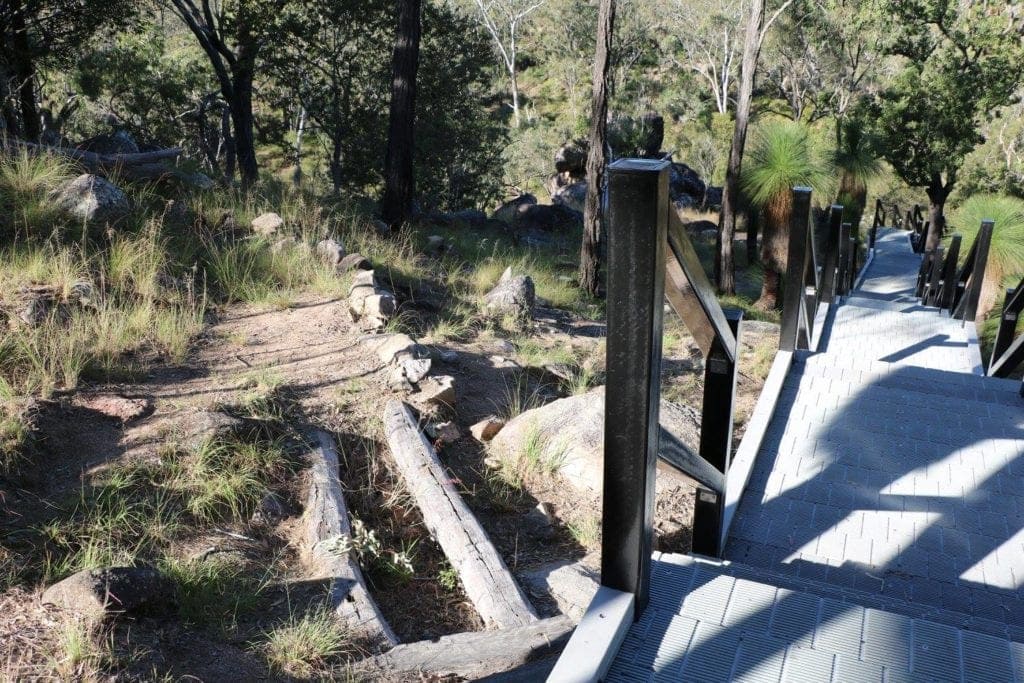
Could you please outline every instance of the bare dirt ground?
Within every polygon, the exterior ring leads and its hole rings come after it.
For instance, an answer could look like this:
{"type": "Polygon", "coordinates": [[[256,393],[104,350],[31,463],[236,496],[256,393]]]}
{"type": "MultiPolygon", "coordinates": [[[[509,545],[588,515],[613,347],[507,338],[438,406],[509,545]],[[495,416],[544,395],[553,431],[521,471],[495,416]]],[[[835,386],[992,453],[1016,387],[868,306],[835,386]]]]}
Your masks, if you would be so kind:
{"type": "MultiPolygon", "coordinates": [[[[406,552],[412,559],[413,577],[398,576],[378,567],[367,568],[372,592],[401,641],[408,642],[483,627],[459,587],[444,578],[451,573],[442,553],[424,530],[419,514],[393,469],[381,435],[380,418],[385,403],[396,396],[387,386],[388,372],[350,318],[344,301],[306,300],[284,310],[226,309],[197,343],[185,366],[159,367],[140,383],[89,388],[153,401],[152,413],[125,426],[83,406],[72,396],[41,404],[37,421],[40,438],[30,476],[0,488],[0,553],[30,553],[34,532],[73,501],[78,491],[111,463],[156,458],[166,440],[190,434],[208,414],[242,402],[253,392],[269,388],[288,402],[288,420],[319,426],[335,435],[343,463],[341,475],[352,514],[378,533],[385,548],[406,552]]],[[[571,522],[598,515],[597,500],[573,499],[570,489],[552,477],[528,479],[520,491],[496,481],[486,464],[486,448],[469,436],[468,427],[486,416],[507,412],[519,395],[541,404],[565,394],[556,377],[515,363],[507,341],[490,333],[473,335],[473,340],[433,346],[434,372],[455,377],[458,397],[454,409],[435,417],[455,420],[464,437],[441,449],[441,455],[513,573],[558,560],[580,560],[596,565],[597,537],[582,532],[571,522]],[[542,501],[573,512],[542,537],[534,533],[527,516],[542,501]]],[[[176,618],[158,615],[119,622],[112,632],[115,652],[128,653],[120,680],[145,680],[165,673],[176,679],[219,681],[275,678],[252,646],[253,639],[269,624],[323,597],[324,585],[306,580],[293,532],[300,510],[301,472],[275,492],[283,499],[285,518],[270,528],[257,530],[243,525],[210,535],[185,536],[175,541],[178,554],[235,553],[251,567],[273,567],[273,583],[260,590],[259,607],[228,628],[192,629],[176,618]]],[[[0,662],[28,678],[45,669],[45,644],[60,616],[39,604],[40,590],[14,587],[0,595],[0,662]]],[[[540,310],[531,337],[542,347],[570,346],[599,356],[603,325],[549,309],[540,310]]],[[[699,407],[702,372],[684,333],[676,329],[675,341],[666,345],[665,393],[673,399],[699,407]]],[[[739,433],[759,391],[772,331],[763,331],[745,352],[741,372],[737,424],[739,433]]],[[[662,549],[684,552],[689,548],[688,524],[692,516],[692,494],[658,507],[662,549]]]]}

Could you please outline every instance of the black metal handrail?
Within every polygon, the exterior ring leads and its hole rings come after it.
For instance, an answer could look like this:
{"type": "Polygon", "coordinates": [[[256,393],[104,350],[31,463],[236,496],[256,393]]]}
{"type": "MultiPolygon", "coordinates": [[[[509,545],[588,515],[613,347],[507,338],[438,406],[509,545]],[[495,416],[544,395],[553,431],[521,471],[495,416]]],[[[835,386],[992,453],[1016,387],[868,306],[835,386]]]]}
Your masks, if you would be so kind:
{"type": "Polygon", "coordinates": [[[787,269],[783,299],[783,313],[780,332],[780,349],[785,351],[814,348],[819,340],[823,321],[819,315],[822,304],[832,304],[837,295],[846,295],[852,287],[852,253],[849,223],[842,223],[843,205],[832,205],[829,210],[828,227],[824,249],[824,264],[818,267],[814,232],[811,228],[811,188],[798,187],[793,189],[793,211],[790,225],[787,269]]]}
{"type": "Polygon", "coordinates": [[[869,249],[874,249],[877,238],[877,232],[880,227],[886,227],[887,214],[881,199],[876,199],[874,216],[871,229],[869,233],[869,249]]]}
{"type": "Polygon", "coordinates": [[[908,211],[905,225],[912,233],[910,237],[912,248],[915,253],[922,253],[926,245],[928,232],[930,228],[930,222],[925,219],[921,208],[919,204],[915,204],[912,210],[908,211]]]}
{"type": "Polygon", "coordinates": [[[968,253],[964,263],[951,284],[952,288],[951,317],[965,321],[976,319],[994,225],[994,220],[983,220],[979,231],[968,253]]]}
{"type": "MultiPolygon", "coordinates": [[[[743,312],[723,309],[669,198],[667,161],[623,159],[608,166],[608,199],[607,378],[606,382],[601,585],[634,595],[634,618],[639,619],[649,599],[656,464],[659,458],[698,481],[693,524],[693,552],[720,556],[724,525],[725,491],[731,464],[734,404],[743,312]],[[659,426],[663,306],[666,297],[696,340],[706,358],[699,448],[696,454],[659,426]]],[[[817,266],[810,220],[810,190],[794,189],[795,210],[791,228],[780,350],[815,343],[820,333],[814,329],[816,314],[833,301],[841,283],[850,284],[840,273],[841,266],[851,271],[849,226],[842,223],[842,206],[832,206],[822,268],[817,266]]],[[[776,357],[786,362],[788,353],[776,357]]]]}
{"type": "MultiPolygon", "coordinates": [[[[1024,362],[1024,334],[1014,339],[1020,314],[1024,309],[1024,278],[1016,287],[1007,290],[987,374],[993,377],[1006,377],[1024,362]]],[[[1022,384],[1021,395],[1024,396],[1024,384],[1022,384]]]]}

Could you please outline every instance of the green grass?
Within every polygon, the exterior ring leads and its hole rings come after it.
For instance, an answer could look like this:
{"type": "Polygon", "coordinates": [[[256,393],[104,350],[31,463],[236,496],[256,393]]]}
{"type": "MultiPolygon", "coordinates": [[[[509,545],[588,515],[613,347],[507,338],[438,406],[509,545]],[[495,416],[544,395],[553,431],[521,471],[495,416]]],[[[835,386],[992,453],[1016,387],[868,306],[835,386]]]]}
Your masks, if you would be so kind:
{"type": "Polygon", "coordinates": [[[231,560],[219,558],[215,555],[201,560],[182,560],[178,558],[165,558],[160,564],[161,572],[171,580],[175,588],[175,597],[179,617],[188,624],[199,626],[218,626],[227,631],[236,623],[240,614],[252,614],[260,604],[260,595],[266,589],[266,584],[258,580],[246,568],[231,560]]]}
{"type": "Polygon", "coordinates": [[[355,653],[350,633],[326,606],[300,615],[294,614],[284,623],[264,633],[263,642],[257,646],[272,670],[278,673],[303,679],[325,678],[333,667],[344,663],[349,656],[355,653]]]}

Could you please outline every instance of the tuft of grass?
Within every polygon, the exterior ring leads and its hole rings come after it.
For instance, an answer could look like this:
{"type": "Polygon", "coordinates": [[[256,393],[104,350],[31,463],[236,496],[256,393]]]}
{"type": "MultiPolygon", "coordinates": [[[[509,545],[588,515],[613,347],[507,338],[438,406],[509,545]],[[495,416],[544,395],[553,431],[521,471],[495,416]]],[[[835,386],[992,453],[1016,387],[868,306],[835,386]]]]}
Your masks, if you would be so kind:
{"type": "Polygon", "coordinates": [[[307,679],[327,676],[333,666],[343,662],[354,652],[351,635],[327,607],[322,607],[299,616],[292,614],[286,622],[264,633],[264,640],[259,648],[271,669],[281,674],[307,679]]]}
{"type": "Polygon", "coordinates": [[[588,550],[592,550],[597,549],[600,543],[601,534],[600,523],[596,517],[591,516],[587,516],[567,524],[567,529],[575,541],[588,550]]]}
{"type": "Polygon", "coordinates": [[[237,622],[240,613],[253,613],[259,604],[259,597],[267,585],[258,580],[237,563],[214,556],[205,560],[183,560],[175,558],[166,558],[160,565],[161,572],[174,583],[179,616],[189,624],[201,626],[219,625],[227,629],[237,622]]]}
{"type": "Polygon", "coordinates": [[[105,672],[114,660],[112,649],[112,636],[101,624],[91,620],[66,615],[57,625],[55,637],[49,657],[49,668],[58,680],[98,681],[106,679],[105,672]]]}
{"type": "Polygon", "coordinates": [[[524,373],[517,373],[514,385],[505,384],[504,400],[498,411],[507,422],[527,411],[540,406],[542,402],[538,389],[530,390],[528,382],[524,373]]]}
{"type": "Polygon", "coordinates": [[[496,473],[510,489],[521,491],[528,480],[540,476],[550,476],[556,473],[564,461],[568,448],[564,440],[554,441],[551,435],[545,433],[534,423],[528,427],[518,454],[505,454],[499,458],[496,473]]]}

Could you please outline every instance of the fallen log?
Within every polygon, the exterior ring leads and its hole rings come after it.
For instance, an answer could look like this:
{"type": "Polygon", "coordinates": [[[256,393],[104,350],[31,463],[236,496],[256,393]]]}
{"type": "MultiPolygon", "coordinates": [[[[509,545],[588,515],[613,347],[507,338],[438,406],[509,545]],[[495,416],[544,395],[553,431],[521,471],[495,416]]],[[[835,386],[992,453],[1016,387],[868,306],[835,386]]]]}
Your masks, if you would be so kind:
{"type": "Polygon", "coordinates": [[[310,461],[310,480],[302,522],[303,544],[308,563],[318,577],[325,577],[331,581],[330,598],[335,612],[353,628],[382,648],[391,647],[398,643],[398,639],[385,620],[369,592],[359,566],[349,553],[340,551],[339,546],[353,534],[339,479],[339,460],[332,436],[320,430],[315,430],[306,435],[313,444],[308,456],[310,461]]]}
{"type": "Polygon", "coordinates": [[[348,299],[350,314],[354,322],[359,322],[362,329],[371,330],[383,329],[390,318],[394,316],[397,306],[394,295],[390,292],[380,287],[373,270],[360,270],[354,277],[348,299]]]}
{"type": "Polygon", "coordinates": [[[392,401],[387,405],[384,420],[386,437],[396,463],[423,516],[426,525],[459,575],[467,595],[487,625],[504,629],[524,626],[537,620],[535,612],[481,526],[455,488],[448,473],[437,457],[435,452],[420,430],[408,407],[399,401],[392,401]]]}
{"type": "Polygon", "coordinates": [[[557,616],[517,628],[498,631],[466,632],[442,637],[435,641],[425,641],[400,645],[383,654],[369,658],[356,665],[356,670],[367,673],[378,673],[390,678],[411,674],[431,674],[430,680],[446,680],[450,677],[456,677],[460,680],[472,680],[507,671],[531,662],[560,653],[575,625],[567,616],[557,616]]]}

